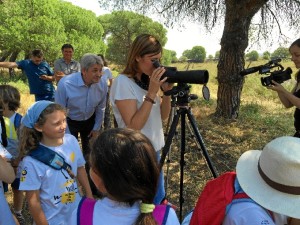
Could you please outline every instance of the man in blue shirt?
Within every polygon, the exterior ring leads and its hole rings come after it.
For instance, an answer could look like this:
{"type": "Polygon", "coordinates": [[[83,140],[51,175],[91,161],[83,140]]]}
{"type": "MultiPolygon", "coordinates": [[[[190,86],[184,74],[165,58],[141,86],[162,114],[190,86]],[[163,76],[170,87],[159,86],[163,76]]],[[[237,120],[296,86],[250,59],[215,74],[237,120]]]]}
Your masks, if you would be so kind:
{"type": "MultiPolygon", "coordinates": [[[[67,123],[69,132],[78,139],[79,135],[81,140],[83,155],[88,163],[90,150],[89,145],[89,140],[97,137],[103,120],[106,103],[106,96],[108,89],[106,81],[101,79],[103,66],[103,61],[99,56],[88,53],[83,56],[80,62],[81,68],[81,72],[73,73],[64,77],[59,81],[55,95],[55,102],[67,108],[68,112],[67,123]]],[[[94,195],[96,190],[91,182],[90,183],[94,195]]],[[[89,166],[87,162],[86,169],[89,173],[89,166]]]]}
{"type": "Polygon", "coordinates": [[[11,68],[20,68],[27,77],[30,91],[30,95],[31,94],[35,95],[35,101],[44,100],[54,101],[54,93],[55,89],[52,83],[55,79],[54,78],[54,74],[52,70],[47,62],[43,61],[43,52],[38,49],[32,51],[31,55],[31,59],[23,60],[15,62],[0,62],[0,67],[11,68]]]}

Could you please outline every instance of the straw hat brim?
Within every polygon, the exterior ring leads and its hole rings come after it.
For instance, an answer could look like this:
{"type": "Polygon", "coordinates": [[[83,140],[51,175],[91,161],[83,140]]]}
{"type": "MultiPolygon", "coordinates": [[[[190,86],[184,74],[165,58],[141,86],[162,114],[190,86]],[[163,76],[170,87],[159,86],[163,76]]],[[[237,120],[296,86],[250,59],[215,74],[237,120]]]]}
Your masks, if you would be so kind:
{"type": "Polygon", "coordinates": [[[296,195],[284,193],[276,190],[268,185],[261,177],[258,170],[258,161],[262,151],[258,150],[251,150],[244,153],[238,160],[236,169],[237,175],[238,180],[242,188],[247,195],[260,205],[265,208],[274,212],[282,214],[291,217],[300,219],[300,195],[296,195]]]}

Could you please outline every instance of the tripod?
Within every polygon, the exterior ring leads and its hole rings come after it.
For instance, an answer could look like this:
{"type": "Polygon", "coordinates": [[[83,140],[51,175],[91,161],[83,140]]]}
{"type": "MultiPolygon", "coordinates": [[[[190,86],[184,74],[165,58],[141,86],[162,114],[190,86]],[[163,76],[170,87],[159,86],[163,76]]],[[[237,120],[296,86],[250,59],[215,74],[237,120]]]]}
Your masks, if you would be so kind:
{"type": "Polygon", "coordinates": [[[191,112],[191,109],[188,104],[194,95],[189,95],[189,88],[190,88],[187,84],[183,84],[179,83],[178,86],[174,87],[170,92],[165,94],[171,94],[177,97],[177,101],[176,104],[177,108],[173,118],[165,144],[164,149],[163,147],[160,163],[162,169],[163,165],[166,157],[170,149],[171,144],[174,136],[176,132],[176,128],[179,122],[179,118],[181,118],[181,136],[180,151],[181,149],[180,156],[180,194],[179,198],[180,208],[180,221],[182,221],[182,207],[184,202],[183,193],[183,178],[184,176],[183,171],[185,163],[184,158],[185,153],[186,137],[185,132],[186,134],[186,123],[185,119],[187,115],[187,117],[194,133],[194,135],[202,151],[202,153],[210,170],[210,171],[214,178],[216,178],[217,174],[211,161],[202,138],[200,133],[196,125],[195,119],[191,112]]]}

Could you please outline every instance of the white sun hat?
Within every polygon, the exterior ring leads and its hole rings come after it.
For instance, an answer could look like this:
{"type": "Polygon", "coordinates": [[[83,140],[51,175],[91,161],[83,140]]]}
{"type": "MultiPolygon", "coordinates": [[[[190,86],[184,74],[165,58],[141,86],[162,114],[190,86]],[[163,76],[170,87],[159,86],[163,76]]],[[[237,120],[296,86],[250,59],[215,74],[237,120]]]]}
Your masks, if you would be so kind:
{"type": "Polygon", "coordinates": [[[236,171],[238,180],[245,193],[256,202],[263,207],[274,212],[295,218],[300,218],[300,138],[285,136],[274,139],[270,142],[262,150],[251,150],[242,154],[237,163],[236,171]]]}

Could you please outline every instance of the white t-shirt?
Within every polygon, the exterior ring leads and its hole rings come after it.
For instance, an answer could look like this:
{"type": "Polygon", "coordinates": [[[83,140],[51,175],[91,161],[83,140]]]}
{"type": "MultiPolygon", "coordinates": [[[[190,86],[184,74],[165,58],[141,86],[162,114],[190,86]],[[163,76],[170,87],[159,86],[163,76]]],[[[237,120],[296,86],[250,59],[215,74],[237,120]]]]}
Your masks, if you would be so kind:
{"type": "MultiPolygon", "coordinates": [[[[103,199],[96,202],[93,215],[93,225],[99,224],[104,225],[133,225],[140,213],[140,204],[137,202],[131,207],[125,204],[120,203],[109,199],[108,197],[103,199]]],[[[180,224],[178,220],[177,216],[174,210],[170,208],[166,223],[166,225],[178,225],[180,224]]],[[[77,208],[73,213],[71,219],[67,225],[77,225],[77,208]]]]}
{"type": "Polygon", "coordinates": [[[271,217],[271,214],[260,206],[255,203],[251,202],[238,202],[234,204],[233,203],[229,211],[225,217],[223,222],[222,225],[286,225],[287,223],[287,217],[273,212],[273,216],[275,221],[275,223],[271,217]]]}
{"type": "Polygon", "coordinates": [[[112,73],[110,69],[111,68],[105,67],[103,67],[102,72],[103,72],[102,79],[104,79],[106,80],[107,83],[109,79],[113,79],[112,73]]]}
{"type": "MultiPolygon", "coordinates": [[[[118,124],[118,127],[122,128],[126,127],[126,126],[116,105],[114,101],[118,100],[133,99],[137,101],[137,108],[139,109],[143,103],[146,95],[147,91],[138,86],[132,78],[129,78],[125,75],[121,74],[116,78],[115,78],[110,91],[110,100],[115,118],[118,124]]],[[[164,145],[164,136],[163,132],[161,116],[160,107],[160,97],[156,96],[155,100],[156,104],[153,104],[150,114],[147,121],[141,131],[145,136],[149,138],[156,151],[159,151],[164,145]]]]}
{"type": "MultiPolygon", "coordinates": [[[[56,170],[45,164],[27,155],[23,160],[22,165],[22,171],[19,190],[40,190],[40,195],[41,205],[47,219],[49,225],[65,225],[70,217],[73,211],[78,205],[81,198],[79,194],[78,185],[76,181],[70,177],[66,170],[56,170]]],[[[72,166],[72,171],[76,177],[77,174],[77,168],[85,165],[85,161],[82,154],[80,147],[76,138],[69,134],[65,134],[62,145],[55,147],[48,147],[62,156],[68,164],[72,166]]]]}
{"type": "Polygon", "coordinates": [[[8,204],[5,197],[3,188],[3,184],[1,180],[0,183],[0,211],[1,209],[0,216],[0,225],[16,225],[15,221],[14,220],[8,204]]]}

